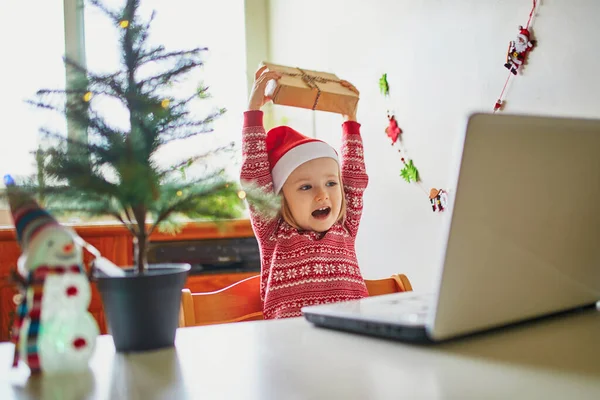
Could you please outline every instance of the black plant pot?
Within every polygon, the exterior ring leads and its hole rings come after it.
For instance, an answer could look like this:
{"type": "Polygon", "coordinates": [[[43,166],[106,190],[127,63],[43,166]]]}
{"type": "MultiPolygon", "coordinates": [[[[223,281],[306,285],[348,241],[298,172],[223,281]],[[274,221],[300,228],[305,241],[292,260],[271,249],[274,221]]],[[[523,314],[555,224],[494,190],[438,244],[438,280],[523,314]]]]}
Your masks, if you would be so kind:
{"type": "Polygon", "coordinates": [[[185,283],[190,268],[190,264],[155,264],[150,266],[144,274],[136,274],[133,268],[125,268],[126,275],[122,277],[110,277],[97,270],[95,274],[95,279],[102,298],[105,313],[109,332],[113,337],[114,344],[117,352],[135,352],[153,350],[173,346],[178,323],[182,289],[185,283]]]}

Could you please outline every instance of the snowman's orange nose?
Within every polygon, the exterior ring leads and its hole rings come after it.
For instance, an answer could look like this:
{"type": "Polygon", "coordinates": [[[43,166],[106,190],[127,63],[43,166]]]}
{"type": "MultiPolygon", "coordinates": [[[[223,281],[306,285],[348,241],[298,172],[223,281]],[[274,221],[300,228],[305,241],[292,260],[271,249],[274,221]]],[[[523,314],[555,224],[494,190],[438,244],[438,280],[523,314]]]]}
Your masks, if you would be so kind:
{"type": "Polygon", "coordinates": [[[71,253],[73,251],[74,247],[75,246],[71,243],[72,244],[68,244],[64,246],[63,247],[63,252],[66,253],[71,253]]]}

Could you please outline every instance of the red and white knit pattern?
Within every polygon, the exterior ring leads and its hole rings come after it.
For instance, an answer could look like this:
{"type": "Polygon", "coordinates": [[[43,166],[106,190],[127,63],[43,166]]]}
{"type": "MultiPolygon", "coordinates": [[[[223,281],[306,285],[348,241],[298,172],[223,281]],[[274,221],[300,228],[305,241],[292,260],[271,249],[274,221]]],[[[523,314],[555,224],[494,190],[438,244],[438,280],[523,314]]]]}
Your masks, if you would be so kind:
{"type": "MultiPolygon", "coordinates": [[[[261,255],[261,298],[264,302],[264,318],[269,319],[301,316],[301,306],[343,301],[362,298],[369,295],[359,268],[355,251],[355,240],[362,212],[362,197],[368,183],[368,177],[365,170],[360,124],[350,121],[343,124],[343,141],[341,155],[341,168],[347,207],[347,215],[344,221],[334,224],[329,231],[323,233],[300,231],[292,227],[281,218],[267,219],[256,212],[250,203],[250,213],[252,225],[259,244],[261,255]]],[[[249,111],[244,114],[243,143],[243,161],[241,173],[241,182],[252,182],[259,185],[265,192],[273,192],[273,186],[266,149],[266,134],[262,120],[264,114],[260,111],[249,111]]]]}

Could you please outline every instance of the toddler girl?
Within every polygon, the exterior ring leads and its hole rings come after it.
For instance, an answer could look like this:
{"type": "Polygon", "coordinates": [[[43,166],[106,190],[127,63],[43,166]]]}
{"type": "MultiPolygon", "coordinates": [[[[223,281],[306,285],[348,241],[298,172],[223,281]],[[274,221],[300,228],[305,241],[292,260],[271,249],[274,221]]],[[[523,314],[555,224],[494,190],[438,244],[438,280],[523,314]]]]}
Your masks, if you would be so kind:
{"type": "MultiPolygon", "coordinates": [[[[274,218],[258,213],[250,203],[250,215],[253,228],[258,241],[261,255],[261,298],[264,303],[264,318],[269,319],[301,316],[301,306],[343,301],[367,297],[368,293],[355,255],[355,240],[362,212],[362,197],[368,181],[364,163],[360,125],[355,120],[355,110],[349,110],[342,125],[343,142],[340,157],[332,147],[322,141],[307,137],[287,126],[279,126],[266,133],[262,122],[263,114],[260,109],[269,99],[264,96],[266,83],[270,80],[278,80],[282,75],[263,67],[257,70],[248,109],[244,114],[243,139],[243,161],[241,173],[241,183],[251,183],[266,192],[282,195],[282,211],[274,218]]],[[[346,81],[341,83],[358,93],[354,87],[346,81]]]]}

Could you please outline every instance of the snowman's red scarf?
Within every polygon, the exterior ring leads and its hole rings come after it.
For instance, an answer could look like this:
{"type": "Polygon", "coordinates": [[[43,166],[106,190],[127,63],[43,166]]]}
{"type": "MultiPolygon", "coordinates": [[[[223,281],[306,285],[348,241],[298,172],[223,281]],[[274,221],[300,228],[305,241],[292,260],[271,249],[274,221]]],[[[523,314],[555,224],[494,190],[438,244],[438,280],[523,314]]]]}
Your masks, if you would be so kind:
{"type": "Polygon", "coordinates": [[[27,278],[25,287],[22,290],[21,302],[17,307],[17,314],[13,325],[12,336],[12,340],[15,345],[15,349],[13,361],[13,367],[16,367],[20,358],[20,343],[19,336],[25,317],[29,317],[30,321],[27,334],[27,346],[26,350],[27,358],[27,363],[32,373],[40,372],[40,362],[38,352],[37,342],[40,328],[40,319],[44,284],[47,275],[52,274],[77,273],[85,273],[82,265],[73,265],[69,267],[55,266],[50,267],[46,266],[41,266],[30,272],[27,278]],[[32,300],[30,310],[27,306],[27,301],[28,289],[32,289],[32,300]]]}

